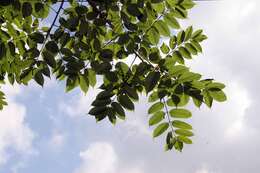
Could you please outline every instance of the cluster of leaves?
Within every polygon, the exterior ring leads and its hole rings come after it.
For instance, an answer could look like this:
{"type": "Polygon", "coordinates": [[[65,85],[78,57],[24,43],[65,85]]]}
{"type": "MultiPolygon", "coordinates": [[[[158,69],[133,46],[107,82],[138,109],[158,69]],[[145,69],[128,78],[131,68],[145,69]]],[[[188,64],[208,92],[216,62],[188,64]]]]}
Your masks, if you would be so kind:
{"type": "MultiPolygon", "coordinates": [[[[191,0],[88,0],[84,1],[70,0],[66,2],[62,0],[36,0],[32,1],[20,0],[1,0],[0,5],[0,79],[3,84],[8,79],[11,84],[17,83],[27,85],[30,80],[34,80],[43,87],[45,77],[55,76],[57,80],[66,80],[66,92],[78,87],[87,94],[88,88],[96,86],[96,76],[103,76],[103,83],[100,87],[101,91],[93,102],[89,114],[94,116],[98,122],[106,118],[114,124],[118,118],[125,120],[126,115],[125,110],[133,111],[135,109],[134,102],[139,101],[139,94],[145,92],[149,97],[149,102],[154,102],[147,112],[152,115],[149,121],[149,126],[156,126],[153,133],[154,138],[166,132],[166,149],[175,149],[181,151],[184,143],[188,144],[193,143],[189,137],[193,136],[191,125],[180,119],[191,118],[191,112],[184,108],[191,98],[196,106],[200,107],[204,103],[211,108],[213,100],[221,102],[227,100],[223,90],[224,85],[211,79],[202,79],[200,74],[191,72],[184,62],[191,59],[196,55],[202,52],[201,42],[207,38],[200,29],[194,31],[192,27],[182,30],[178,20],[187,19],[188,11],[196,4],[191,0]],[[50,27],[42,26],[41,21],[49,16],[51,10],[56,12],[50,27]],[[126,63],[129,60],[131,64],[126,63]]],[[[7,103],[0,100],[0,108],[7,103]]],[[[0,93],[0,98],[4,99],[3,93],[0,93]]]]}

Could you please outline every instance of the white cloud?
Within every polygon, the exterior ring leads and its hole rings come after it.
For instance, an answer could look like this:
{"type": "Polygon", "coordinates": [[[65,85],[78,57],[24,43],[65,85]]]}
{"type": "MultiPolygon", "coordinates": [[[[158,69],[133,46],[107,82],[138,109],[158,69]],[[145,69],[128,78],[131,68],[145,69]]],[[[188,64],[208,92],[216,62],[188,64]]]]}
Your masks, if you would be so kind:
{"type": "Polygon", "coordinates": [[[82,162],[80,166],[75,172],[76,173],[94,173],[92,172],[99,173],[143,173],[143,171],[139,168],[134,167],[136,166],[130,167],[122,167],[120,164],[120,159],[114,149],[113,145],[107,142],[96,142],[96,143],[89,144],[91,145],[84,151],[80,152],[80,156],[82,160],[82,162]]]}
{"type": "Polygon", "coordinates": [[[62,133],[55,131],[54,131],[49,141],[49,145],[52,150],[55,151],[61,151],[61,150],[64,145],[66,141],[66,135],[62,133]]]}
{"type": "Polygon", "coordinates": [[[4,108],[0,113],[0,164],[2,164],[6,162],[11,155],[7,152],[8,149],[12,149],[21,154],[32,154],[34,151],[32,146],[32,142],[34,137],[34,134],[26,123],[25,120],[26,112],[26,108],[21,104],[17,103],[14,99],[16,95],[20,93],[20,88],[16,86],[14,87],[8,86],[4,86],[3,89],[7,96],[8,100],[8,106],[4,107],[4,108]]]}

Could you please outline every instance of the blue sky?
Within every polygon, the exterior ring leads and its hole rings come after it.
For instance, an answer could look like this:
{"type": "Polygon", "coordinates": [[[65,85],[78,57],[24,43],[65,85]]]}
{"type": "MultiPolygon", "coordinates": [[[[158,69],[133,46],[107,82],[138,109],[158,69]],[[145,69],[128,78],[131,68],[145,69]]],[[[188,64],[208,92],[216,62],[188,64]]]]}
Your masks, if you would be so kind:
{"type": "Polygon", "coordinates": [[[7,94],[9,105],[0,114],[0,173],[44,173],[48,172],[79,173],[165,173],[173,172],[178,173],[258,173],[260,169],[259,149],[260,143],[260,119],[259,115],[260,97],[259,90],[260,66],[259,51],[260,25],[259,21],[260,13],[258,8],[260,4],[259,0],[224,0],[216,2],[201,2],[191,11],[189,20],[182,23],[183,27],[193,24],[195,28],[203,28],[209,38],[203,45],[204,53],[196,58],[188,64],[192,70],[202,73],[207,77],[213,77],[227,85],[226,92],[229,100],[223,104],[216,103],[211,110],[203,107],[199,110],[190,105],[193,112],[192,123],[195,131],[194,144],[186,147],[182,153],[163,151],[163,138],[155,139],[151,137],[152,128],[148,127],[147,103],[144,96],[136,106],[136,111],[129,113],[126,121],[119,122],[115,127],[107,122],[96,123],[91,116],[87,115],[91,102],[98,90],[90,90],[86,96],[77,90],[69,93],[64,93],[64,84],[51,79],[43,89],[34,83],[30,83],[29,87],[13,86],[4,86],[4,90],[7,94]]]}

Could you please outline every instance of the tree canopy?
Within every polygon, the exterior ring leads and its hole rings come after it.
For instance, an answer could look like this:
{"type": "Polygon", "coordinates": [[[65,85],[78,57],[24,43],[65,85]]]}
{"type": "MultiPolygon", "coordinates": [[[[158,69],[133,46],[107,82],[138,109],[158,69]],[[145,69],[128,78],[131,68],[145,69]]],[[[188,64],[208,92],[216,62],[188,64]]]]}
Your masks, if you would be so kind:
{"type": "MultiPolygon", "coordinates": [[[[188,18],[188,11],[196,4],[191,0],[0,0],[0,82],[3,86],[6,82],[26,85],[32,80],[44,87],[45,78],[55,77],[59,81],[66,80],[66,93],[77,87],[87,94],[89,87],[96,86],[97,76],[103,77],[102,84],[98,87],[102,90],[95,98],[88,114],[94,117],[98,122],[106,118],[114,125],[118,119],[124,120],[126,116],[126,110],[133,111],[141,93],[145,93],[151,105],[148,110],[149,118],[149,126],[154,126],[153,137],[157,137],[164,134],[166,139],[165,150],[175,149],[181,152],[184,144],[191,144],[193,134],[191,125],[185,121],[193,115],[187,108],[187,103],[192,102],[197,108],[204,104],[210,108],[214,101],[222,102],[227,99],[223,91],[225,85],[210,79],[203,79],[201,74],[192,71],[184,63],[191,60],[202,51],[201,42],[207,38],[201,29],[196,30],[191,26],[183,29],[178,21],[188,18]],[[46,18],[51,25],[47,25],[46,18]]],[[[4,93],[0,90],[0,109],[7,105],[4,93]]]]}

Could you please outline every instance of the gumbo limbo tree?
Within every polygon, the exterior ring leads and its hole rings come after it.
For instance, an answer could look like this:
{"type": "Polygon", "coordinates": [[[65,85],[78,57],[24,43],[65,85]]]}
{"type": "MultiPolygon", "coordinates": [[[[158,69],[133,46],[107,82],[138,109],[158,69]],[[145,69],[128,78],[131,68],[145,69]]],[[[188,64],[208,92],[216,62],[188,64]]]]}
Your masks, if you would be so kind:
{"type": "MultiPolygon", "coordinates": [[[[192,144],[192,126],[184,121],[192,116],[191,112],[184,107],[190,102],[199,107],[203,104],[211,108],[213,101],[223,102],[227,99],[223,91],[224,84],[216,82],[212,79],[202,79],[202,75],[191,71],[184,63],[203,51],[200,43],[207,38],[200,29],[196,30],[191,26],[186,28],[180,27],[179,20],[187,19],[188,11],[196,4],[191,0],[0,0],[0,81],[3,86],[6,82],[26,85],[32,80],[42,86],[44,85],[44,79],[53,76],[59,81],[66,80],[66,93],[77,87],[87,94],[88,88],[96,86],[96,77],[100,76],[104,79],[99,87],[102,91],[93,99],[92,106],[88,114],[94,117],[98,122],[106,118],[115,125],[117,118],[125,120],[126,110],[131,111],[135,110],[134,102],[138,101],[140,93],[145,93],[151,105],[148,110],[150,126],[154,126],[153,137],[157,137],[164,134],[166,141],[165,150],[175,149],[181,152],[184,144],[192,144]],[[46,25],[47,21],[50,25],[46,25]]],[[[0,109],[6,104],[4,93],[0,91],[0,109]]]]}

